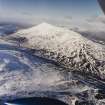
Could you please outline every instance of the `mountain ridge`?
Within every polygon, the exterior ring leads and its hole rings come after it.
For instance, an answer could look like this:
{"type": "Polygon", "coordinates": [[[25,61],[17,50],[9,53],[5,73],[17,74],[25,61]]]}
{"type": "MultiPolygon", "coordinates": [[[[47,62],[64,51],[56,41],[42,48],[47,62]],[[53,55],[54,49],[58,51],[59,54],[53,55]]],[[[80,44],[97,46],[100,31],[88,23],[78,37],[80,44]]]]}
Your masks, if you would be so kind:
{"type": "Polygon", "coordinates": [[[84,37],[80,34],[71,30],[70,30],[63,28],[54,26],[46,23],[43,23],[36,26],[26,30],[22,30],[17,32],[14,36],[17,36],[24,37],[28,40],[26,43],[22,43],[21,45],[28,48],[37,50],[38,51],[33,53],[35,54],[42,57],[53,60],[57,62],[67,68],[72,69],[79,71],[86,72],[97,75],[103,78],[105,78],[104,75],[105,71],[105,47],[102,45],[94,42],[84,37]]]}

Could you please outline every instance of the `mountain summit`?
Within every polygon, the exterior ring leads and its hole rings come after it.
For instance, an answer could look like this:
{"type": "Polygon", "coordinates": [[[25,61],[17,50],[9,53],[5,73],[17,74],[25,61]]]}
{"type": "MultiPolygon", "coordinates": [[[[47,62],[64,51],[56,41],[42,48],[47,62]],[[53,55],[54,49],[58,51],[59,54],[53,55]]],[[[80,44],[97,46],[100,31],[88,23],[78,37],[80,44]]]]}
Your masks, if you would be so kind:
{"type": "Polygon", "coordinates": [[[54,26],[48,23],[44,22],[36,26],[40,28],[40,27],[43,28],[41,27],[46,28],[54,28],[54,26]]]}
{"type": "Polygon", "coordinates": [[[41,31],[39,30],[44,31],[48,31],[49,29],[53,29],[55,27],[52,25],[44,22],[36,26],[34,26],[26,30],[23,31],[30,32],[31,32],[31,33],[35,31],[36,30],[37,30],[41,31]]]}
{"type": "Polygon", "coordinates": [[[93,75],[97,75],[103,78],[104,77],[105,69],[105,47],[102,45],[94,42],[88,39],[87,39],[80,34],[71,30],[51,25],[46,23],[42,23],[34,27],[24,30],[19,31],[14,35],[17,36],[24,37],[28,40],[27,42],[22,44],[25,48],[26,47],[37,50],[35,53],[42,57],[55,61],[64,67],[77,71],[84,73],[89,73],[93,75]]]}
{"type": "Polygon", "coordinates": [[[56,41],[56,44],[60,42],[63,42],[68,40],[68,37],[70,39],[75,38],[76,39],[81,38],[83,37],[79,34],[70,30],[63,28],[51,25],[51,24],[46,23],[42,23],[38,25],[30,28],[28,29],[21,30],[17,32],[14,36],[18,36],[25,37],[28,39],[30,40],[28,41],[33,40],[30,44],[32,44],[32,47],[34,42],[35,42],[37,36],[37,38],[42,38],[43,37],[44,38],[43,43],[47,40],[48,40],[48,38],[54,41],[54,44],[56,41]]]}

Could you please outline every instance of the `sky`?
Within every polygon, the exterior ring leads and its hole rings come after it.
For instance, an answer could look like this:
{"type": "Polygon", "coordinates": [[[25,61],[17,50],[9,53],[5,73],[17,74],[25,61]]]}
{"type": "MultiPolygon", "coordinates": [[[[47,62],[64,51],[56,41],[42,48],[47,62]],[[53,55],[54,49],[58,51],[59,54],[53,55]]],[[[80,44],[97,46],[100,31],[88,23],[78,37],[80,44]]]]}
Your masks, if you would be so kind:
{"type": "Polygon", "coordinates": [[[1,20],[10,21],[18,21],[30,23],[36,23],[45,21],[49,21],[57,23],[58,21],[64,23],[65,23],[71,20],[74,21],[79,21],[92,16],[98,16],[103,14],[97,2],[97,0],[0,0],[0,18],[1,20]]]}

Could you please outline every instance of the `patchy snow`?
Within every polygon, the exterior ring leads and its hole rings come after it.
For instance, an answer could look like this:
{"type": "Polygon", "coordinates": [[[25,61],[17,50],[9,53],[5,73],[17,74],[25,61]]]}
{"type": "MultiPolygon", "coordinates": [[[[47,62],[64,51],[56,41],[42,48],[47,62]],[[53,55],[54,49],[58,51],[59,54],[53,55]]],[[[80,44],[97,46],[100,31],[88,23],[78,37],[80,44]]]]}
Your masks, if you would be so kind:
{"type": "MultiPolygon", "coordinates": [[[[57,66],[51,61],[35,56],[31,55],[30,52],[27,52],[27,49],[23,49],[12,45],[12,44],[13,43],[9,44],[8,43],[4,41],[2,42],[4,43],[0,42],[0,99],[6,100],[7,99],[13,98],[28,97],[44,97],[54,98],[62,100],[61,95],[63,98],[66,97],[66,93],[69,92],[75,94],[90,89],[90,87],[89,87],[72,77],[72,74],[68,72],[64,69],[57,66]],[[65,92],[65,94],[62,94],[62,92],[65,92]],[[80,86],[77,86],[78,85],[80,86]],[[57,97],[54,97],[55,96],[57,97]]],[[[65,99],[66,102],[70,101],[69,99],[65,99]]]]}
{"type": "MultiPolygon", "coordinates": [[[[104,70],[105,66],[104,62],[105,54],[104,46],[100,44],[96,43],[93,42],[85,38],[80,34],[73,31],[67,29],[54,26],[51,25],[46,23],[44,23],[37,26],[27,29],[18,31],[17,33],[12,35],[13,36],[8,36],[11,37],[20,38],[18,41],[21,41],[21,36],[22,37],[25,37],[27,40],[20,44],[22,46],[17,46],[16,44],[8,42],[11,40],[5,39],[0,39],[0,99],[4,99],[5,100],[9,98],[34,97],[44,97],[55,98],[63,101],[69,104],[70,105],[74,105],[75,101],[77,100],[82,101],[80,100],[89,101],[96,101],[95,97],[94,99],[95,94],[94,93],[95,89],[105,89],[105,83],[97,78],[92,77],[94,76],[87,77],[86,75],[82,76],[78,74],[70,72],[69,70],[75,70],[86,72],[86,71],[93,74],[97,73],[98,76],[100,73],[104,74],[105,72],[104,70]],[[57,65],[54,64],[56,64],[53,60],[60,64],[61,65],[70,69],[68,70],[61,67],[57,65]],[[29,49],[35,49],[34,55],[33,57],[31,50],[29,49]],[[37,57],[40,56],[42,57],[37,57]],[[43,59],[46,58],[48,59],[43,59]]],[[[103,78],[103,75],[100,76],[103,78]]]]}
{"type": "Polygon", "coordinates": [[[59,71],[53,70],[56,68],[50,68],[46,65],[43,62],[42,64],[37,62],[37,64],[32,64],[35,63],[29,60],[26,55],[21,56],[21,53],[17,52],[16,53],[16,57],[12,52],[12,51],[8,53],[9,52],[1,51],[0,52],[0,85],[1,83],[0,90],[0,97],[3,94],[10,92],[9,95],[12,92],[20,91],[25,90],[29,91],[36,90],[49,90],[48,87],[53,86],[54,83],[58,81],[60,81],[64,78],[60,75],[59,71]],[[26,88],[29,87],[28,89],[26,88]],[[20,58],[19,56],[20,54],[20,58]]]}

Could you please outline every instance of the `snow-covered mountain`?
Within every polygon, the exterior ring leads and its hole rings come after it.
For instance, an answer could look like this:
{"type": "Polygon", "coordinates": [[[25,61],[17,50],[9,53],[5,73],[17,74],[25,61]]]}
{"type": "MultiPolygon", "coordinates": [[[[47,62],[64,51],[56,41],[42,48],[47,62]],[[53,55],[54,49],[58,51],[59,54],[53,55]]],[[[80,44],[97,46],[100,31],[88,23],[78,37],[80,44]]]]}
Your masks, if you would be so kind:
{"type": "Polygon", "coordinates": [[[14,34],[14,37],[22,37],[27,39],[26,42],[20,44],[23,46],[31,49],[35,49],[36,50],[35,53],[36,54],[42,57],[56,61],[64,67],[68,68],[72,70],[78,71],[84,73],[90,73],[93,75],[97,75],[101,77],[101,78],[105,78],[104,73],[105,75],[105,46],[102,45],[94,42],[84,37],[80,34],[76,32],[63,28],[54,26],[46,23],[43,23],[28,29],[21,30],[14,34]]]}

